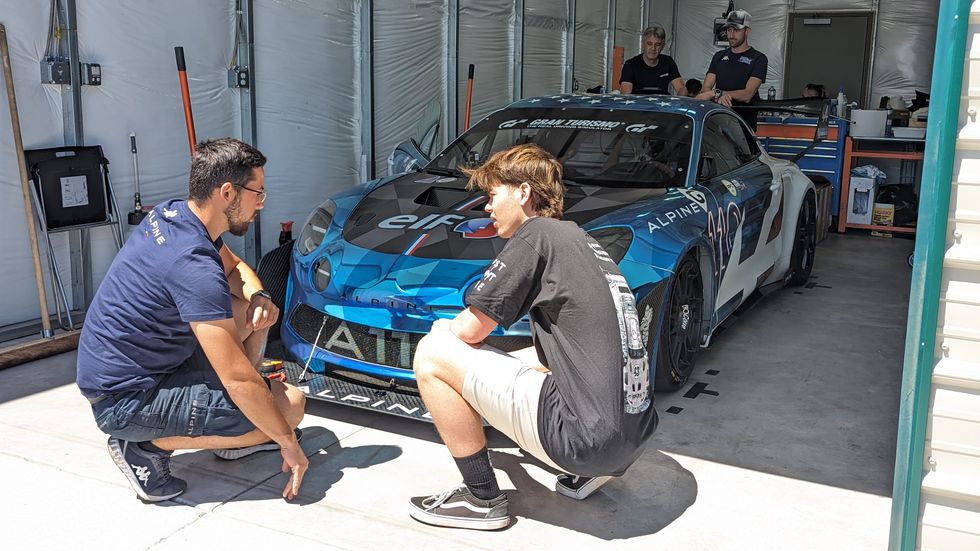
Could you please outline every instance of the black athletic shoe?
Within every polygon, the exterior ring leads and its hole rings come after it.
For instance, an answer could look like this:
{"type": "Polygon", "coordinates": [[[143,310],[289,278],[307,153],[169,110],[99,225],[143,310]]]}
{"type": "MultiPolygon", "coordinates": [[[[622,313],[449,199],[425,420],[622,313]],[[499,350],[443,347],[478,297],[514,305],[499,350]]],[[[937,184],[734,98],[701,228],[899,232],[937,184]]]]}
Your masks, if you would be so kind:
{"type": "Polygon", "coordinates": [[[474,497],[465,485],[435,495],[414,497],[410,501],[411,505],[410,516],[423,523],[440,526],[481,530],[493,530],[503,528],[509,525],[510,520],[508,499],[505,493],[490,500],[484,500],[474,497]]]}
{"type": "Polygon", "coordinates": [[[107,443],[110,455],[118,467],[126,477],[134,490],[142,500],[151,502],[164,501],[180,495],[186,488],[186,482],[171,475],[170,466],[171,452],[149,452],[142,449],[136,443],[110,437],[107,443]]]}
{"type": "MultiPolygon", "coordinates": [[[[226,449],[218,449],[212,450],[216,457],[226,460],[235,460],[240,459],[258,452],[264,451],[279,450],[280,446],[275,441],[271,441],[251,446],[226,449]]],[[[302,430],[295,427],[294,432],[298,441],[302,440],[302,430]]]]}
{"type": "Polygon", "coordinates": [[[610,476],[584,477],[562,474],[557,477],[555,489],[559,494],[578,500],[583,500],[614,477],[610,476]]]}

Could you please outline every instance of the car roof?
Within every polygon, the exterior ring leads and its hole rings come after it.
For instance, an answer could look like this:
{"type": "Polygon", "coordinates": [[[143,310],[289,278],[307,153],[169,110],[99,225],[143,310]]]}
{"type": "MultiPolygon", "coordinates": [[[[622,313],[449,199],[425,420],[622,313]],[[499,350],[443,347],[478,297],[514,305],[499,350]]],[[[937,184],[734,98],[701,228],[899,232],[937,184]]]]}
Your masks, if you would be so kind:
{"type": "Polygon", "coordinates": [[[579,108],[647,111],[675,113],[690,116],[699,119],[709,112],[718,108],[717,104],[712,102],[683,97],[664,95],[587,94],[562,94],[556,95],[527,98],[514,102],[507,106],[508,109],[537,108],[561,108],[574,107],[579,108]]]}

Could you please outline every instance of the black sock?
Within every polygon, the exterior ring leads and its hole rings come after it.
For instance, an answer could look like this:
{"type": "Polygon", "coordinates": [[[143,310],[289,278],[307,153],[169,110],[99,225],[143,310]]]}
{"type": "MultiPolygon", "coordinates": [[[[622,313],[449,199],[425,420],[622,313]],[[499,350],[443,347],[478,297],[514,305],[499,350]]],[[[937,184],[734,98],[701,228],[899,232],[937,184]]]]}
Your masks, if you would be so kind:
{"type": "Polygon", "coordinates": [[[151,442],[153,441],[146,441],[142,442],[138,442],[137,445],[141,450],[152,453],[172,453],[168,451],[158,447],[151,442]]]}
{"type": "Polygon", "coordinates": [[[464,482],[474,496],[480,499],[489,500],[498,497],[502,493],[499,488],[487,448],[484,448],[470,456],[454,459],[463,477],[464,482]]]}

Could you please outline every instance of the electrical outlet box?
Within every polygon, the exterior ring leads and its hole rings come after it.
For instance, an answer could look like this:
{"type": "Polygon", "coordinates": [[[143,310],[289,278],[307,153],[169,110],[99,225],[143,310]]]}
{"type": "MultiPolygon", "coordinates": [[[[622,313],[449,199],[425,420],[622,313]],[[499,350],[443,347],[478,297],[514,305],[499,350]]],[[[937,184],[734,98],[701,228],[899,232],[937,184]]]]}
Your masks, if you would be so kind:
{"type": "Polygon", "coordinates": [[[93,63],[84,63],[81,67],[82,84],[85,85],[97,86],[101,85],[102,81],[101,65],[93,63]]]}
{"type": "Polygon", "coordinates": [[[250,76],[248,67],[235,66],[228,70],[228,83],[230,88],[249,88],[250,84],[250,76]]]}
{"type": "Polygon", "coordinates": [[[69,62],[65,61],[49,60],[42,60],[40,64],[41,82],[44,84],[71,85],[70,67],[69,62]]]}

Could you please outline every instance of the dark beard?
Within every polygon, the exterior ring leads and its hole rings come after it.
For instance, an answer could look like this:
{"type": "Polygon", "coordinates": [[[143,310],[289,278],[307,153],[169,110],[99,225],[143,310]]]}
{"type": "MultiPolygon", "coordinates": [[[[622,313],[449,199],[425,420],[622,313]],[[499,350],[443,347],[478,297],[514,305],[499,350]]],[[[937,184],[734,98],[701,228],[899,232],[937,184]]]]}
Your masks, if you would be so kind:
{"type": "Polygon", "coordinates": [[[246,235],[252,220],[240,221],[240,201],[241,197],[239,195],[224,211],[229,228],[228,231],[233,235],[239,237],[246,235]]]}

